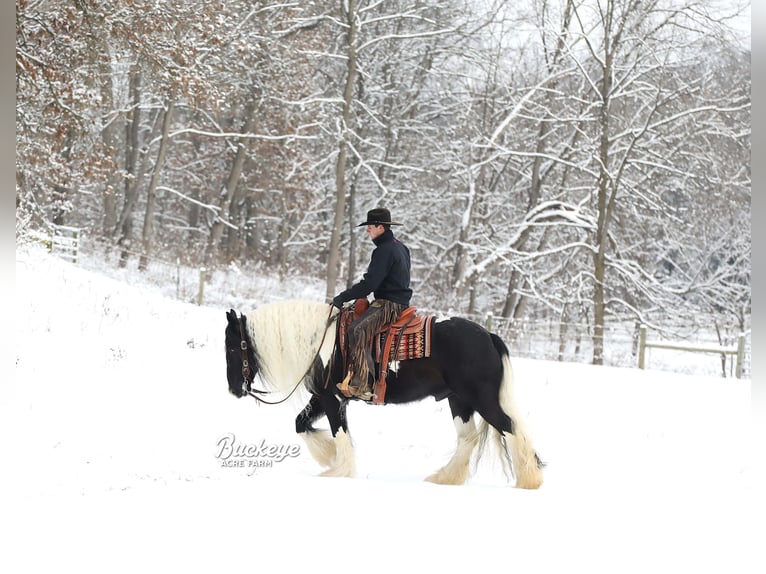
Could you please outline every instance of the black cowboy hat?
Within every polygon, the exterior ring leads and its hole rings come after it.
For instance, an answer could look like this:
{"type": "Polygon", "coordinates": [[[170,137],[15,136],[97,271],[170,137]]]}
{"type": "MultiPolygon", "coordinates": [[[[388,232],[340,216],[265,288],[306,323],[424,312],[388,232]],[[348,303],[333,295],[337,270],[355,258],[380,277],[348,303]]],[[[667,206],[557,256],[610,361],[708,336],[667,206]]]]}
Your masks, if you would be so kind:
{"type": "Polygon", "coordinates": [[[401,223],[393,222],[391,220],[391,216],[389,210],[385,208],[376,208],[368,211],[366,220],[358,225],[358,227],[369,225],[401,225],[401,223]]]}

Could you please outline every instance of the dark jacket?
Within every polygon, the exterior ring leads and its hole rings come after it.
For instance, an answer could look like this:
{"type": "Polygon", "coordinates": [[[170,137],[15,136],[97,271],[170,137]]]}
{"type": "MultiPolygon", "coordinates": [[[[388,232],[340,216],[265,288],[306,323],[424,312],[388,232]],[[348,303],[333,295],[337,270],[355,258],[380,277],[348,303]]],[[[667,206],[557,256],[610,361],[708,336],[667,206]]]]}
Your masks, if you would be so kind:
{"type": "Polygon", "coordinates": [[[394,237],[393,232],[389,229],[373,240],[376,247],[372,253],[368,270],[360,281],[341,293],[334,299],[334,303],[342,305],[344,302],[367,297],[370,293],[374,294],[375,299],[385,299],[408,306],[412,295],[410,287],[410,253],[408,248],[394,237]]]}

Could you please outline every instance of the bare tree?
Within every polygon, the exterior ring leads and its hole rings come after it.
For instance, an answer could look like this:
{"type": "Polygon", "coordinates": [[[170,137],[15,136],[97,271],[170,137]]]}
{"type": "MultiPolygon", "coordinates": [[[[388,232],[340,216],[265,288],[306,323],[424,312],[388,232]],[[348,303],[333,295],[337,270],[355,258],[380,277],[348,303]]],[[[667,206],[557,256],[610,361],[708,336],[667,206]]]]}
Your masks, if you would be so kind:
{"type": "Polygon", "coordinates": [[[354,98],[354,88],[357,71],[357,57],[356,50],[358,18],[357,6],[354,0],[341,0],[341,11],[344,16],[346,59],[345,84],[342,97],[342,110],[339,120],[338,149],[335,171],[335,202],[334,217],[328,255],[326,300],[330,300],[335,293],[339,268],[340,252],[339,248],[341,232],[344,226],[346,199],[346,165],[348,149],[349,126],[351,119],[351,110],[354,98]]]}
{"type": "Polygon", "coordinates": [[[157,190],[170,145],[170,128],[173,116],[174,101],[170,99],[165,102],[159,146],[148,189],[142,235],[142,250],[138,266],[139,270],[145,270],[152,252],[153,244],[153,223],[155,215],[157,190]]]}
{"type": "MultiPolygon", "coordinates": [[[[237,141],[235,155],[223,190],[220,197],[216,218],[212,226],[205,255],[205,265],[210,266],[217,247],[223,232],[225,222],[224,218],[228,213],[238,187],[247,151],[247,145],[250,141],[244,136],[237,141]]],[[[254,130],[256,122],[255,106],[252,102],[246,107],[245,122],[241,132],[246,136],[254,130]]]]}

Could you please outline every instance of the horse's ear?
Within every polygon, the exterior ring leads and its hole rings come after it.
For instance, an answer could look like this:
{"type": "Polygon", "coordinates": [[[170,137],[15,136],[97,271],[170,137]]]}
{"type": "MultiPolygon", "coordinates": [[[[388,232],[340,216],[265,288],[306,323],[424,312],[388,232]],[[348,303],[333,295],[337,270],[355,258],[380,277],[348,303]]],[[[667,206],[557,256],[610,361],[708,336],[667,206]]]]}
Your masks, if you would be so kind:
{"type": "Polygon", "coordinates": [[[236,312],[232,309],[226,313],[227,318],[229,323],[236,323],[237,319],[236,316],[236,312]]]}

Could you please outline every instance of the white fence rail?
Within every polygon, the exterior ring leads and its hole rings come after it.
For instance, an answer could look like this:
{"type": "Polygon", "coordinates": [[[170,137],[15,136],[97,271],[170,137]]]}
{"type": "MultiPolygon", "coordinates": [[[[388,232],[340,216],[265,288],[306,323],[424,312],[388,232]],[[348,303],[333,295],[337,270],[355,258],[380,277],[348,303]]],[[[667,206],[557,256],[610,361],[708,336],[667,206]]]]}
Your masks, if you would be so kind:
{"type": "Polygon", "coordinates": [[[736,378],[742,378],[743,366],[745,351],[745,334],[740,334],[737,339],[737,345],[732,347],[708,345],[696,345],[683,342],[655,341],[647,341],[647,328],[643,324],[640,328],[639,343],[638,366],[641,370],[645,368],[646,356],[646,348],[653,348],[673,350],[689,352],[718,354],[723,356],[724,361],[727,355],[731,355],[736,358],[735,371],[736,378]]]}

